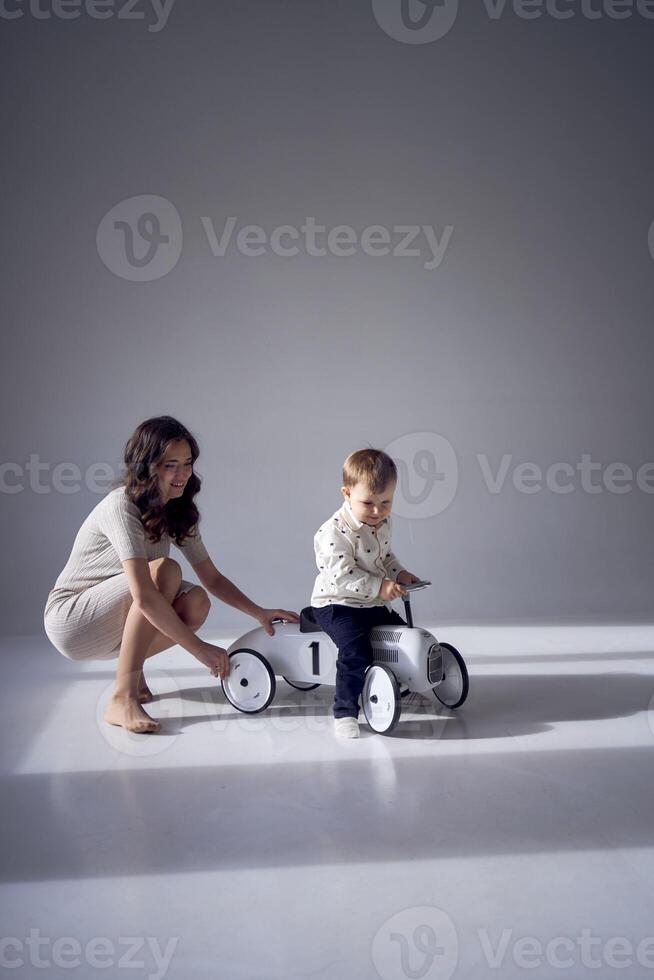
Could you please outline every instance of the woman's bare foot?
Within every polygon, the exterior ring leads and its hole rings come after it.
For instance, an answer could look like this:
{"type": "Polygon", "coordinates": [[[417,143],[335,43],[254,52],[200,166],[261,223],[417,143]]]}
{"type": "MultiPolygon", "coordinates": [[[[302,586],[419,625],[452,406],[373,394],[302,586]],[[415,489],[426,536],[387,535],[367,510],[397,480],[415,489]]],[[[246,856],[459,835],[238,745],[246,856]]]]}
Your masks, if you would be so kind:
{"type": "Polygon", "coordinates": [[[143,672],[141,672],[139,680],[138,691],[138,698],[141,704],[147,703],[152,701],[154,697],[145,680],[143,672]]]}
{"type": "Polygon", "coordinates": [[[138,699],[133,697],[111,697],[104,715],[104,720],[110,724],[120,726],[134,733],[152,733],[160,730],[160,723],[151,718],[142,707],[138,699]]]}

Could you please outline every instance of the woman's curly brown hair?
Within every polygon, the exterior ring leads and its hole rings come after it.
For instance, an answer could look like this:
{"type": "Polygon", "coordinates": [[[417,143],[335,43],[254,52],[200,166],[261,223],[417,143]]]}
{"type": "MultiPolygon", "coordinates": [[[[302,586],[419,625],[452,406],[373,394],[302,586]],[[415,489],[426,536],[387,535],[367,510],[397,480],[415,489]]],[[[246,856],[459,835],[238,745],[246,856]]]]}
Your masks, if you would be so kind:
{"type": "Polygon", "coordinates": [[[167,449],[171,443],[182,440],[188,441],[193,467],[199,455],[199,446],[193,435],[177,420],[169,416],[160,416],[147,419],[138,426],[126,444],[124,454],[125,472],[115,486],[125,486],[127,496],[139,509],[146,533],[151,541],[157,543],[166,532],[179,547],[187,537],[195,537],[195,529],[200,517],[199,511],[193,499],[201,488],[201,480],[193,470],[181,496],[164,504],[160,495],[157,465],[163,461],[167,449]]]}

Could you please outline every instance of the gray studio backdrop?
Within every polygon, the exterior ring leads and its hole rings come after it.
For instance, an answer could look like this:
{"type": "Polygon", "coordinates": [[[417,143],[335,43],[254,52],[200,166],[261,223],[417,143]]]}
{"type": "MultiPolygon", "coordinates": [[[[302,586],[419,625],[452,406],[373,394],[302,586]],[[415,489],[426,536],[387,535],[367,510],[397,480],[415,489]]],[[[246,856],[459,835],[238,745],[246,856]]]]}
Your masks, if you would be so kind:
{"type": "MultiPolygon", "coordinates": [[[[8,634],[40,632],[45,598],[69,554],[76,530],[106,489],[100,475],[118,471],[125,442],[139,421],[156,414],[176,415],[200,441],[202,531],[214,563],[259,602],[297,608],[308,601],[314,576],[312,533],[339,504],[340,466],[347,452],[364,445],[387,446],[401,465],[395,524],[396,551],[405,565],[437,586],[418,598],[420,614],[432,622],[648,618],[652,606],[654,471],[651,368],[654,285],[654,137],[651,122],[654,3],[643,0],[545,0],[428,4],[415,0],[177,0],[171,3],[76,0],[5,0],[0,13],[5,147],[3,242],[2,630],[8,634]]],[[[245,625],[243,616],[215,602],[206,627],[245,625]]]]}

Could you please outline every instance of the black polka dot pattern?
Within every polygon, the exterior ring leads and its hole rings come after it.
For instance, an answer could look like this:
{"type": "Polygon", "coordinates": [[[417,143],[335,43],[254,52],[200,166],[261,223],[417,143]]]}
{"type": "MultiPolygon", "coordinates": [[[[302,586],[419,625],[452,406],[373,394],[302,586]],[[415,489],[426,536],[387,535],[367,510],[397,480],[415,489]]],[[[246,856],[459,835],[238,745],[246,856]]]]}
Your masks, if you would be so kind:
{"type": "Polygon", "coordinates": [[[314,586],[314,595],[322,595],[318,605],[340,603],[361,608],[370,608],[370,602],[379,604],[376,587],[382,575],[396,576],[399,568],[395,566],[389,572],[390,562],[396,558],[392,553],[390,541],[390,522],[385,521],[376,527],[360,522],[345,508],[333,515],[331,520],[321,526],[314,539],[315,551],[319,573],[314,586]],[[362,591],[374,583],[372,593],[362,591]],[[345,546],[345,551],[336,550],[345,546]]]}

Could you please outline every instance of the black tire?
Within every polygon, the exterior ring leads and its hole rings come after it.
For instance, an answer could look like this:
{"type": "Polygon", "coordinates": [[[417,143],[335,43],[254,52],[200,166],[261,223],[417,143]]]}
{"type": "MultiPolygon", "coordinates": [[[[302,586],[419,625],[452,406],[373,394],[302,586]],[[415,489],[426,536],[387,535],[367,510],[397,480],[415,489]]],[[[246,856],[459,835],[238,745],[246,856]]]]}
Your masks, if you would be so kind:
{"type": "Polygon", "coordinates": [[[286,683],[297,690],[302,691],[308,691],[313,690],[321,686],[319,683],[308,684],[304,684],[304,682],[295,682],[290,680],[284,676],[283,678],[286,683]]]}
{"type": "Polygon", "coordinates": [[[454,710],[461,706],[465,701],[469,692],[469,678],[467,668],[462,656],[454,646],[445,642],[440,642],[440,646],[448,651],[452,656],[458,668],[461,682],[461,692],[457,700],[453,703],[449,703],[440,696],[439,692],[441,685],[436,685],[432,690],[436,698],[445,706],[454,710]]]}

